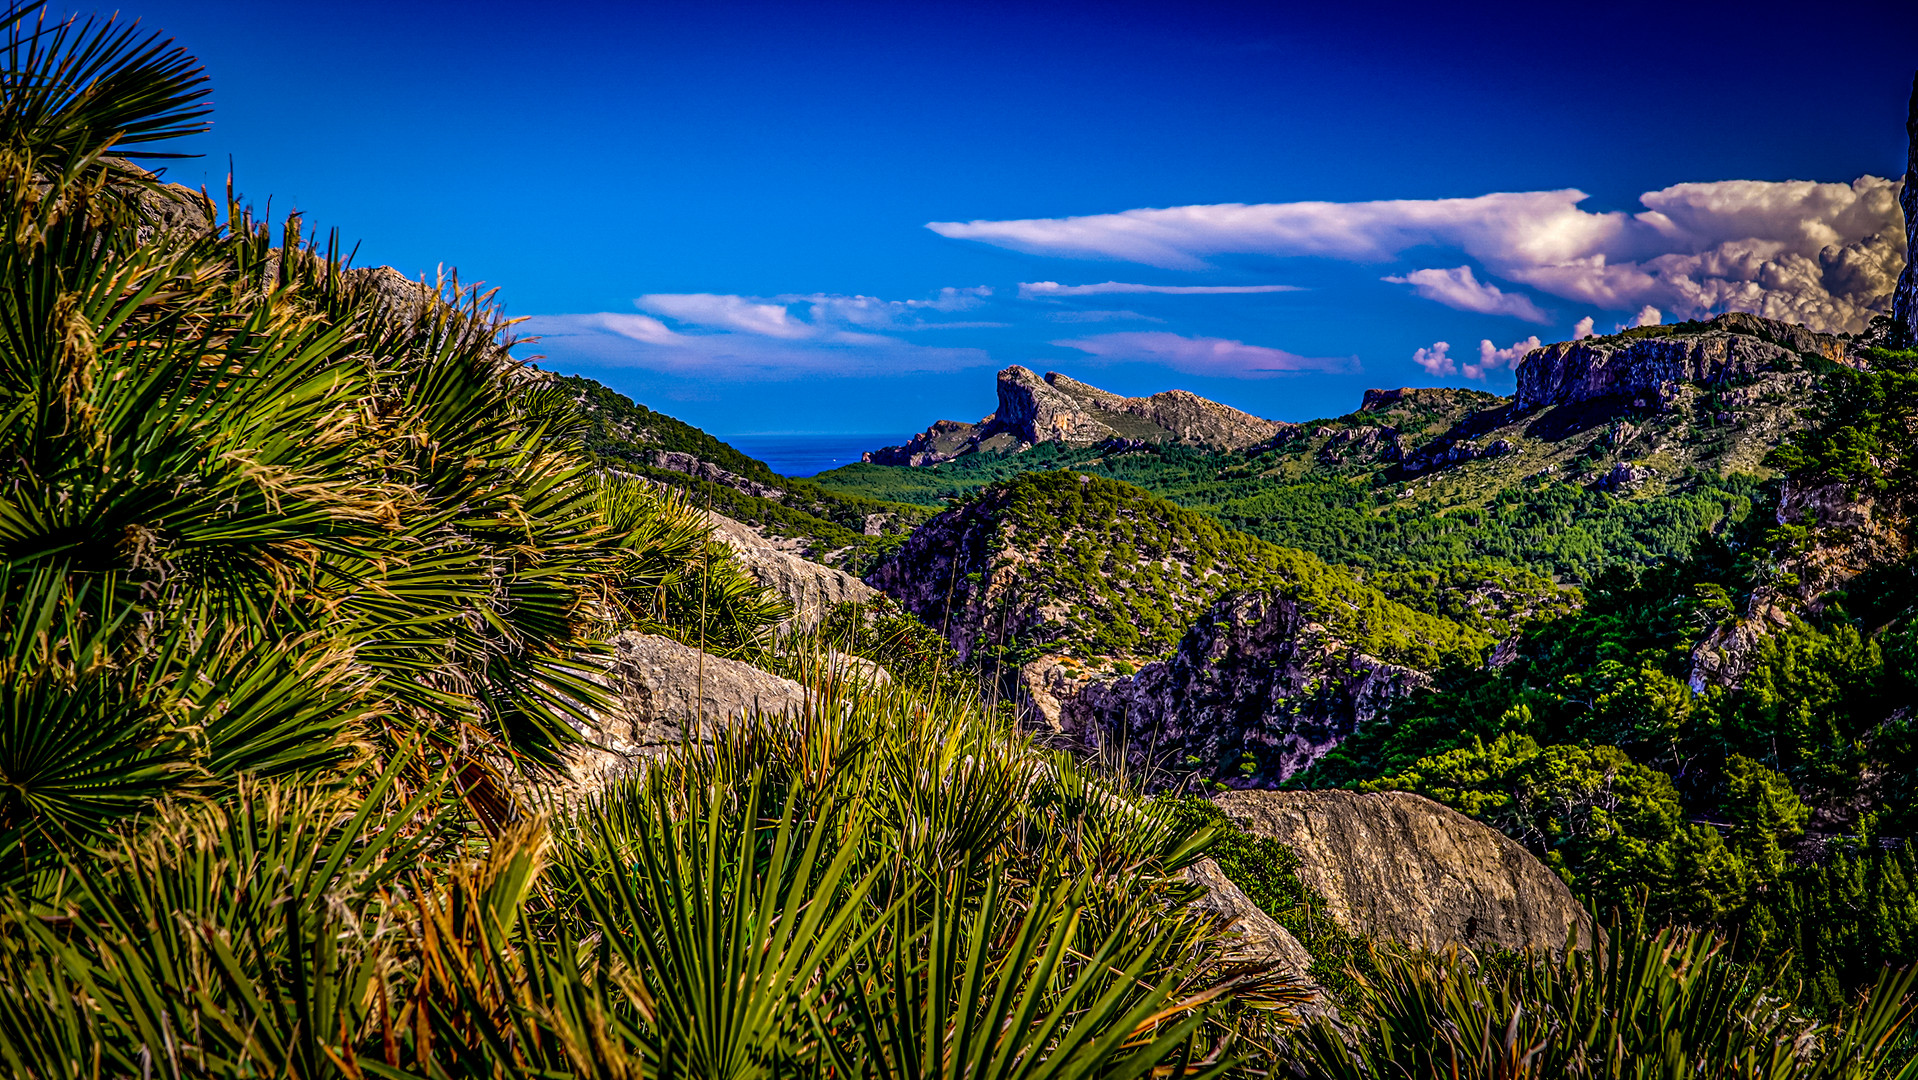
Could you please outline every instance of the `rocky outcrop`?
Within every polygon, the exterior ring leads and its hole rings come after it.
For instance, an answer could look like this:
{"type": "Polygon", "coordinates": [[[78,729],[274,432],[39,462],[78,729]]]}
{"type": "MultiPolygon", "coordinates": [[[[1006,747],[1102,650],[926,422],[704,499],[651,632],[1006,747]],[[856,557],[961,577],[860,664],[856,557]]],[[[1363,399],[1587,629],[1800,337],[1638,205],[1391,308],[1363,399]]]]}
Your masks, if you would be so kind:
{"type": "Polygon", "coordinates": [[[612,660],[596,679],[613,693],[609,707],[594,711],[592,723],[582,732],[594,746],[575,757],[573,775],[583,787],[596,787],[686,739],[698,741],[708,738],[722,725],[757,712],[777,714],[802,708],[807,694],[799,684],[739,661],[713,656],[663,637],[628,631],[614,639],[612,660]]]}
{"type": "Polygon", "coordinates": [[[739,475],[689,453],[656,449],[647,459],[654,467],[669,470],[720,484],[747,495],[779,501],[785,496],[784,491],[739,475]]]}
{"type": "Polygon", "coordinates": [[[1292,600],[1271,591],[1229,597],[1216,603],[1186,633],[1173,657],[1147,664],[1134,675],[1086,683],[1059,705],[1059,730],[1094,747],[1120,748],[1141,773],[1167,763],[1237,785],[1264,786],[1279,783],[1301,771],[1403,695],[1430,682],[1426,674],[1370,657],[1330,634],[1292,600]]]}
{"type": "Polygon", "coordinates": [[[861,461],[874,464],[915,467],[934,464],[953,459],[976,448],[978,441],[975,437],[994,417],[988,416],[976,424],[947,420],[935,421],[928,429],[901,446],[887,447],[863,453],[861,461]]]}
{"type": "Polygon", "coordinates": [[[1793,617],[1812,617],[1822,612],[1829,597],[1872,568],[1894,565],[1912,554],[1913,520],[1909,508],[1896,500],[1878,499],[1837,481],[1808,482],[1792,478],[1783,485],[1775,519],[1780,526],[1804,526],[1803,540],[1781,555],[1778,573],[1754,590],[1737,613],[1715,626],[1692,650],[1689,684],[1700,693],[1710,686],[1736,687],[1750,670],[1758,647],[1770,634],[1789,625],[1793,617]]]}
{"type": "Polygon", "coordinates": [[[1570,938],[1579,947],[1590,947],[1595,932],[1590,916],[1555,874],[1517,843],[1497,831],[1422,796],[1404,792],[1362,793],[1331,791],[1245,791],[1220,793],[1214,801],[1229,818],[1252,834],[1284,843],[1299,856],[1298,878],[1325,899],[1325,914],[1350,932],[1437,950],[1452,944],[1561,951],[1570,938]]]}
{"type": "Polygon", "coordinates": [[[1719,316],[1696,331],[1675,327],[1644,336],[1622,335],[1557,343],[1532,350],[1516,365],[1515,413],[1611,397],[1632,403],[1635,408],[1663,408],[1680,383],[1722,384],[1796,366],[1800,357],[1815,356],[1836,362],[1850,361],[1844,340],[1790,324],[1738,312],[1719,316]]]}
{"type": "Polygon", "coordinates": [[[996,425],[1029,446],[1044,442],[1059,442],[1071,445],[1091,445],[1120,434],[1117,430],[1095,418],[1081,403],[1093,400],[1084,396],[1067,394],[1025,367],[1015,365],[1000,371],[997,383],[998,409],[994,415],[996,425]]]}
{"type": "Polygon", "coordinates": [[[732,549],[746,568],[768,588],[787,601],[795,609],[790,624],[804,629],[815,625],[833,607],[844,602],[866,602],[878,596],[878,591],[852,575],[804,558],[739,521],[709,512],[714,538],[732,549]]]}
{"type": "Polygon", "coordinates": [[[862,459],[874,464],[916,466],[935,464],[975,451],[1019,451],[1048,441],[1084,447],[1109,442],[1123,446],[1167,443],[1235,450],[1270,440],[1292,426],[1267,420],[1181,390],[1166,391],[1143,398],[1125,398],[1052,371],[1042,376],[1016,364],[997,373],[998,410],[974,424],[940,420],[904,445],[867,452],[862,459]]]}

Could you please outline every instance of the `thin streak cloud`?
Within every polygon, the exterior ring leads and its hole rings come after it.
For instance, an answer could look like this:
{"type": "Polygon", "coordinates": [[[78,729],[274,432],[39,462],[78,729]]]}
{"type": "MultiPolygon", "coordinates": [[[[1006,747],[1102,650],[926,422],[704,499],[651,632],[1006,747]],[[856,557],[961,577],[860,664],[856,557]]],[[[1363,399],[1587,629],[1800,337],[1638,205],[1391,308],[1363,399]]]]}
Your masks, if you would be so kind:
{"type": "Polygon", "coordinates": [[[1189,286],[1141,284],[1113,281],[1082,285],[1062,285],[1056,282],[1044,281],[1019,284],[1019,296],[1024,299],[1121,294],[1204,295],[1225,295],[1275,293],[1301,291],[1300,287],[1280,284],[1256,285],[1201,285],[1189,286]]]}
{"type": "Polygon", "coordinates": [[[1311,372],[1344,372],[1358,370],[1357,358],[1306,357],[1280,349],[1248,344],[1241,341],[1210,337],[1189,337],[1165,331],[1114,332],[1083,338],[1054,341],[1054,345],[1078,350],[1107,361],[1135,361],[1156,363],[1187,374],[1221,377],[1254,378],[1311,372]]]}

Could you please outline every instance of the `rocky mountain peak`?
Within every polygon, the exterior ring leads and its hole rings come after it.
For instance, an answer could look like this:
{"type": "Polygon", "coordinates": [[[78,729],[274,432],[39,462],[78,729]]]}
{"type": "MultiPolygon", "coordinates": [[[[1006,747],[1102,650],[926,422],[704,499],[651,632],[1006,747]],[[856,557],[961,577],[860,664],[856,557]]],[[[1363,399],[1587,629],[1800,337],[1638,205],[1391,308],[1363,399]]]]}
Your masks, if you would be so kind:
{"type": "Polygon", "coordinates": [[[1139,398],[1127,398],[1053,371],[1042,376],[1021,365],[1011,365],[997,374],[998,410],[974,424],[940,420],[906,444],[867,453],[863,460],[876,464],[913,466],[935,464],[974,452],[1018,452],[1043,443],[1088,446],[1114,440],[1154,444],[1170,443],[1234,451],[1269,440],[1294,426],[1268,420],[1182,390],[1170,390],[1139,398]]]}
{"type": "MultiPolygon", "coordinates": [[[[994,415],[997,426],[1027,445],[1056,441],[1072,445],[1089,445],[1119,435],[1112,427],[1094,418],[1085,406],[1092,398],[1069,393],[1055,386],[1052,380],[1062,378],[1053,372],[1043,378],[1024,366],[1012,365],[999,372],[997,379],[998,410],[994,415]]],[[[1093,393],[1113,397],[1090,387],[1084,387],[1093,393]]],[[[1085,385],[1067,380],[1074,388],[1085,385]]]]}
{"type": "Polygon", "coordinates": [[[1794,324],[1734,311],[1705,322],[1639,328],[1612,335],[1552,344],[1529,352],[1517,365],[1516,412],[1614,397],[1639,407],[1660,408],[1683,383],[1717,385],[1798,367],[1802,359],[1815,357],[1838,363],[1851,362],[1846,341],[1835,336],[1817,333],[1794,324]]]}

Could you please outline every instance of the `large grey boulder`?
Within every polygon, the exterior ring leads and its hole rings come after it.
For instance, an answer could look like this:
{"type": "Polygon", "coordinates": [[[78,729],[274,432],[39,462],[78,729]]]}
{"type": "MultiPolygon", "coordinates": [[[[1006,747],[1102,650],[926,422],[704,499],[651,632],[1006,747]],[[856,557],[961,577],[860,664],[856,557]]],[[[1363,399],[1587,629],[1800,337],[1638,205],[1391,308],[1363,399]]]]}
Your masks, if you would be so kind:
{"type": "Polygon", "coordinates": [[[607,709],[595,711],[592,724],[583,733],[595,746],[579,756],[573,766],[574,778],[589,789],[627,771],[686,739],[703,741],[724,725],[756,713],[778,714],[803,708],[808,695],[800,684],[742,662],[714,656],[660,636],[628,631],[613,640],[614,657],[598,678],[614,695],[607,709]]]}
{"type": "Polygon", "coordinates": [[[1422,796],[1403,792],[1364,793],[1324,791],[1234,791],[1214,796],[1222,812],[1250,833],[1282,842],[1299,855],[1298,878],[1326,900],[1326,915],[1350,932],[1432,949],[1454,945],[1561,950],[1575,932],[1577,947],[1589,947],[1595,934],[1590,916],[1553,872],[1518,844],[1497,831],[1422,796]]]}
{"type": "Polygon", "coordinates": [[[844,602],[867,602],[880,595],[878,591],[851,574],[806,559],[761,535],[751,527],[723,515],[708,513],[715,539],[732,549],[746,568],[766,587],[794,606],[791,625],[802,630],[815,626],[832,607],[844,602]]]}

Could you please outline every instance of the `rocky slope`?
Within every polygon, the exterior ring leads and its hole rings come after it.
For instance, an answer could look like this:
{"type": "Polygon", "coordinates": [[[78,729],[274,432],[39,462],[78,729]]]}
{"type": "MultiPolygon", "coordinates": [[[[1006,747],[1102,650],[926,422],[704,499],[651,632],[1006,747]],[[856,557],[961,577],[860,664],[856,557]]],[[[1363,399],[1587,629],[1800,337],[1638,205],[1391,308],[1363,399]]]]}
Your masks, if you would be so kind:
{"type": "Polygon", "coordinates": [[[1741,313],[1727,313],[1707,322],[1643,328],[1614,335],[1548,345],[1528,353],[1516,366],[1517,384],[1513,405],[1515,413],[1606,398],[1630,399],[1632,407],[1661,409],[1674,402],[1682,384],[1693,383],[1709,387],[1752,381],[1770,373],[1797,370],[1805,359],[1818,358],[1844,364],[1849,358],[1847,341],[1795,325],[1741,313]]]}
{"type": "Polygon", "coordinates": [[[1104,443],[1172,444],[1237,450],[1272,438],[1288,427],[1176,389],[1142,398],[1125,398],[1051,371],[1042,377],[1017,364],[1000,371],[997,377],[998,410],[974,424],[942,420],[903,446],[889,447],[865,454],[865,462],[916,467],[947,461],[972,453],[1017,453],[1046,442],[1082,447],[1104,443]]]}
{"type": "Polygon", "coordinates": [[[1213,605],[1184,636],[1173,656],[1147,664],[1134,675],[1086,682],[1068,688],[1046,677],[1057,663],[1035,662],[1025,674],[1057,702],[1058,728],[1090,748],[1120,749],[1140,775],[1150,775],[1155,766],[1235,785],[1266,787],[1290,778],[1408,692],[1431,682],[1425,672],[1372,657],[1315,621],[1313,608],[1276,591],[1236,594],[1213,605]]]}
{"type": "Polygon", "coordinates": [[[758,530],[720,514],[707,513],[715,539],[733,549],[742,564],[766,587],[794,608],[790,623],[795,629],[811,629],[834,606],[847,602],[864,603],[879,595],[875,589],[848,573],[802,557],[799,542],[767,538],[758,530]]]}
{"type": "Polygon", "coordinates": [[[1399,694],[1423,683],[1421,673],[1450,660],[1476,664],[1493,640],[1448,620],[1413,611],[1308,554],[1261,543],[1122,484],[1066,472],[1024,475],[926,523],[866,579],[937,630],[1023,707],[1029,721],[1081,746],[1123,745],[1135,761],[1251,783],[1275,783],[1303,767],[1399,694]]]}
{"type": "Polygon", "coordinates": [[[1251,833],[1287,844],[1299,857],[1298,877],[1325,900],[1325,914],[1350,932],[1438,950],[1452,944],[1559,951],[1569,942],[1589,948],[1595,933],[1591,917],[1559,878],[1533,855],[1497,831],[1421,796],[1400,792],[1362,794],[1334,791],[1245,791],[1222,793],[1214,799],[1227,816],[1251,833]]]}

